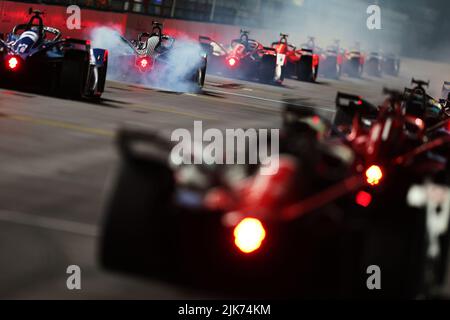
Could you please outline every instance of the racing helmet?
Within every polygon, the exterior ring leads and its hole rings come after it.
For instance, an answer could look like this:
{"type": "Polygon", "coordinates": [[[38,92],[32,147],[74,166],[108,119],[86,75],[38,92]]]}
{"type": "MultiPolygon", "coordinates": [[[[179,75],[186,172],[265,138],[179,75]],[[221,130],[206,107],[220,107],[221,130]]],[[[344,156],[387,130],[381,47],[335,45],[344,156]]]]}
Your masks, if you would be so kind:
{"type": "Polygon", "coordinates": [[[39,32],[39,30],[34,30],[35,28],[38,29],[37,27],[34,27],[22,33],[18,39],[14,42],[13,46],[14,50],[20,53],[23,53],[27,51],[33,47],[40,39],[39,32]]]}

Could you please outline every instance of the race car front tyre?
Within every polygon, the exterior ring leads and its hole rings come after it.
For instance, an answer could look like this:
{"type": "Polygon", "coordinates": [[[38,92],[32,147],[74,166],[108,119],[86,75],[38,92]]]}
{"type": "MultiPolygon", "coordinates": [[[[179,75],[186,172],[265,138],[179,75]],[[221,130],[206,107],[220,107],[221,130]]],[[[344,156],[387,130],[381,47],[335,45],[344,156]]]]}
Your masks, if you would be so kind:
{"type": "Polygon", "coordinates": [[[361,78],[362,76],[363,69],[362,65],[358,62],[359,63],[356,63],[352,61],[348,67],[348,72],[349,77],[356,78],[361,78]]]}

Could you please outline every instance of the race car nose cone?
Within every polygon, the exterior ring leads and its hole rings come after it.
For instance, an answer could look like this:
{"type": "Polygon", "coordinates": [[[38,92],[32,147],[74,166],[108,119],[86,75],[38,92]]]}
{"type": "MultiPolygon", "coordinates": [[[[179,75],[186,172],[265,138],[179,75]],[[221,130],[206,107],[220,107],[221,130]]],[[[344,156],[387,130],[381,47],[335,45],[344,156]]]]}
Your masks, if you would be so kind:
{"type": "Polygon", "coordinates": [[[262,224],[258,219],[252,218],[245,218],[236,226],[234,230],[235,244],[242,252],[247,253],[251,253],[259,249],[262,243],[266,236],[266,232],[262,224]]]}

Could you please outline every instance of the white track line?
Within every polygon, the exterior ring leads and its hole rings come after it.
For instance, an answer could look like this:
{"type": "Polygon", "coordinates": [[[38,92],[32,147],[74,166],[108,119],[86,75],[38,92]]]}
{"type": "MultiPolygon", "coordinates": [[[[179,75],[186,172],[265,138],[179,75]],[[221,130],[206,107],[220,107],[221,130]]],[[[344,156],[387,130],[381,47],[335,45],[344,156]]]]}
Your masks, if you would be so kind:
{"type": "Polygon", "coordinates": [[[24,213],[18,212],[0,210],[0,221],[5,222],[47,229],[55,231],[64,232],[85,236],[94,237],[98,237],[98,230],[96,226],[88,224],[65,220],[46,217],[24,213]]]}
{"type": "Polygon", "coordinates": [[[247,98],[252,99],[269,102],[283,104],[287,104],[305,108],[317,109],[328,112],[333,113],[335,113],[335,110],[323,107],[313,106],[304,105],[278,100],[254,96],[245,94],[235,93],[220,90],[210,89],[205,89],[205,91],[213,93],[225,94],[235,96],[247,98]]]}

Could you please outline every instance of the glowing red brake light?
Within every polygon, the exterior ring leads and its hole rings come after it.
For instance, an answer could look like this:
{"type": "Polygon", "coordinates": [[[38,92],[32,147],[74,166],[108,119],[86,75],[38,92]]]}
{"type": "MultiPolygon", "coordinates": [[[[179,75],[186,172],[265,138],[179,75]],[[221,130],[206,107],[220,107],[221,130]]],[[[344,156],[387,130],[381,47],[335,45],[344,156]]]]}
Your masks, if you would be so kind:
{"type": "Polygon", "coordinates": [[[360,191],[356,196],[355,200],[357,204],[365,208],[369,206],[372,201],[372,196],[371,194],[364,191],[360,191]]]}
{"type": "Polygon", "coordinates": [[[146,68],[148,65],[148,60],[146,59],[142,59],[140,62],[141,67],[146,68]]]}
{"type": "Polygon", "coordinates": [[[19,64],[19,59],[16,57],[10,57],[7,61],[7,67],[11,70],[16,70],[18,68],[19,64]]]}
{"type": "Polygon", "coordinates": [[[236,65],[237,61],[235,58],[230,58],[228,61],[229,66],[233,67],[234,66],[236,65]]]}
{"type": "Polygon", "coordinates": [[[262,243],[266,236],[266,232],[262,224],[258,219],[252,218],[245,218],[236,226],[234,230],[235,244],[243,253],[251,253],[259,249],[262,243]]]}
{"type": "Polygon", "coordinates": [[[381,179],[383,178],[383,173],[380,167],[376,165],[373,165],[367,169],[365,175],[366,173],[366,180],[370,185],[374,186],[379,184],[381,179]]]}
{"type": "Polygon", "coordinates": [[[150,69],[151,69],[152,65],[152,58],[150,57],[141,57],[136,60],[136,64],[138,68],[142,71],[146,71],[150,69]]]}

